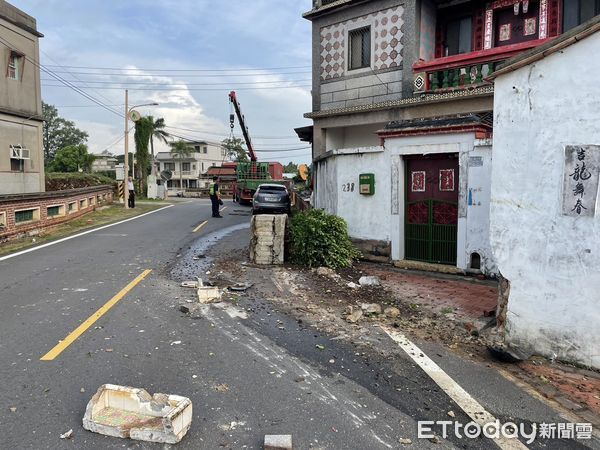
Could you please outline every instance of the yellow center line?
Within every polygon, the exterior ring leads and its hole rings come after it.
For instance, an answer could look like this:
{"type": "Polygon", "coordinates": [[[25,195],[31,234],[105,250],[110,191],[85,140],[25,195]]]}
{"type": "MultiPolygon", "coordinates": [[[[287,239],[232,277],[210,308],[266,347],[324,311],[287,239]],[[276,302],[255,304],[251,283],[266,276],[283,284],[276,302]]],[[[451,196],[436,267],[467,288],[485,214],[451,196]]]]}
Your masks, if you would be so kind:
{"type": "Polygon", "coordinates": [[[193,233],[196,233],[198,231],[209,222],[207,221],[205,221],[201,223],[193,230],[193,233]]]}
{"type": "Polygon", "coordinates": [[[71,333],[63,340],[58,343],[55,347],[39,359],[43,361],[52,361],[57,357],[76,340],[98,320],[123,298],[138,284],[148,276],[153,271],[150,269],[145,270],[97,311],[71,333]]]}

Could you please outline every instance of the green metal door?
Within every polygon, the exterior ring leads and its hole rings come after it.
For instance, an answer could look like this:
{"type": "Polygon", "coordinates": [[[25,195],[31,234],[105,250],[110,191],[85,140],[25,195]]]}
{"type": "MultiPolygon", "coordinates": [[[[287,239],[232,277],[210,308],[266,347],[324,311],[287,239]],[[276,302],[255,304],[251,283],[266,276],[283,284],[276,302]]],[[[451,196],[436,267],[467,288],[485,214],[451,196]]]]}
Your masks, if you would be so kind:
{"type": "Polygon", "coordinates": [[[455,265],[457,256],[458,185],[458,160],[455,154],[447,155],[431,155],[406,159],[406,169],[405,234],[405,259],[442,264],[455,265]]]}

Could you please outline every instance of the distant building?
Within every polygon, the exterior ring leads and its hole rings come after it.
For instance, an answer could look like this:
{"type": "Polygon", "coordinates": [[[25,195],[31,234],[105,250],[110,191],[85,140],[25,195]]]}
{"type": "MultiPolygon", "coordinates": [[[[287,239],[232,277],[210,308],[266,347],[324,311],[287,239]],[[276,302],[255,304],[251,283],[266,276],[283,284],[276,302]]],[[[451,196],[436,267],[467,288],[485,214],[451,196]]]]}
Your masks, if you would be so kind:
{"type": "Polygon", "coordinates": [[[106,150],[97,156],[92,165],[92,172],[115,172],[118,161],[116,157],[106,150]]]}
{"type": "Polygon", "coordinates": [[[43,125],[40,74],[39,67],[35,65],[39,58],[39,38],[44,36],[36,30],[36,20],[5,1],[0,1],[0,194],[14,194],[40,192],[45,191],[43,144],[43,125]]]}
{"type": "Polygon", "coordinates": [[[203,187],[199,181],[202,175],[206,173],[210,167],[217,167],[222,165],[225,159],[225,153],[221,146],[209,143],[205,141],[188,141],[186,142],[193,151],[188,158],[180,159],[175,157],[169,152],[159,152],[156,156],[156,161],[160,172],[167,171],[171,171],[172,177],[167,183],[168,189],[177,189],[196,188],[203,187]]]}

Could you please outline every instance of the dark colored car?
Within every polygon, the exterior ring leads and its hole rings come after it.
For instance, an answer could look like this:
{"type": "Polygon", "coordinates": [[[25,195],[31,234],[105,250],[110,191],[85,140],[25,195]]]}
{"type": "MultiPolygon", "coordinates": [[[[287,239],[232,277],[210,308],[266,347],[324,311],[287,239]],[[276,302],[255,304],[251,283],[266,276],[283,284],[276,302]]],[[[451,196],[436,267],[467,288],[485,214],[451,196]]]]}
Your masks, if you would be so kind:
{"type": "Polygon", "coordinates": [[[285,186],[276,184],[260,184],[254,195],[252,205],[253,205],[252,214],[269,213],[284,213],[289,214],[291,209],[290,198],[289,192],[285,186]]]}

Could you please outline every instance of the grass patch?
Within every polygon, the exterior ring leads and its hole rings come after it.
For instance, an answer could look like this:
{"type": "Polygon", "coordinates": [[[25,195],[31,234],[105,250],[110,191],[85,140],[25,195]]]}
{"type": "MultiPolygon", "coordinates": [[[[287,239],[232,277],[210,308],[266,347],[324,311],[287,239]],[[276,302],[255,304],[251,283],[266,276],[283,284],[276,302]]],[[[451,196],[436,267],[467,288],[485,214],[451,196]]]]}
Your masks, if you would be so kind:
{"type": "Polygon", "coordinates": [[[13,240],[0,244],[0,256],[5,255],[31,247],[32,247],[96,227],[116,222],[158,209],[162,206],[155,204],[142,204],[133,209],[125,209],[122,205],[116,204],[101,207],[95,211],[58,226],[49,231],[42,231],[39,235],[31,237],[25,237],[13,240]]]}

